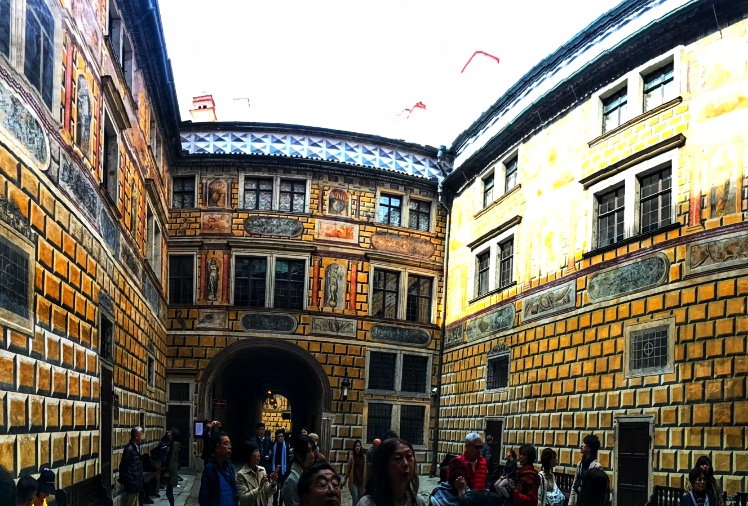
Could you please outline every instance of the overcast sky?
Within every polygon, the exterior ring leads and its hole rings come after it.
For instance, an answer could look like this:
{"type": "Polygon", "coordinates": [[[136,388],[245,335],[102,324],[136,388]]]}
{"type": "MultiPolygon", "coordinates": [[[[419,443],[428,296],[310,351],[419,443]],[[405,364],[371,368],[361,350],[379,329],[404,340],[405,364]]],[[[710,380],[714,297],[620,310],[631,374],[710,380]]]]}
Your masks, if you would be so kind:
{"type": "Polygon", "coordinates": [[[159,0],[169,56],[172,62],[182,119],[189,120],[192,97],[207,92],[214,96],[219,121],[250,121],[309,125],[379,135],[435,146],[448,145],[524,73],[616,4],[620,0],[460,0],[379,0],[375,1],[301,0],[159,0]],[[462,70],[474,52],[481,50],[500,59],[500,64],[488,56],[476,55],[462,74],[462,70]],[[412,107],[421,101],[427,109],[412,107]]]}

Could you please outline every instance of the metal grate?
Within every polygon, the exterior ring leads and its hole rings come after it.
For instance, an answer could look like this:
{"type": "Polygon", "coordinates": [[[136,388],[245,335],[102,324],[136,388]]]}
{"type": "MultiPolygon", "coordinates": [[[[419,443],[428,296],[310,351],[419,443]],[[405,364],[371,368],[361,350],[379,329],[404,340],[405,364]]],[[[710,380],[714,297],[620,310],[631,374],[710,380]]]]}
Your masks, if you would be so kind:
{"type": "Polygon", "coordinates": [[[28,281],[29,271],[29,255],[24,251],[3,237],[0,237],[0,275],[2,276],[0,284],[0,307],[5,309],[24,318],[29,318],[28,302],[29,296],[29,285],[28,281]]]}
{"type": "Polygon", "coordinates": [[[178,402],[190,402],[190,383],[169,383],[169,401],[178,402]]]}
{"type": "Polygon", "coordinates": [[[368,403],[368,409],[367,432],[367,443],[372,444],[374,439],[379,438],[387,431],[391,429],[392,404],[378,403],[368,403]]]}
{"type": "Polygon", "coordinates": [[[415,355],[403,355],[402,360],[402,377],[401,392],[418,393],[427,393],[426,387],[428,372],[428,357],[415,355]]]}
{"type": "Polygon", "coordinates": [[[419,405],[401,405],[400,410],[400,436],[414,445],[420,445],[424,444],[424,428],[425,406],[419,405]]]}
{"type": "Polygon", "coordinates": [[[649,329],[631,332],[630,337],[629,349],[630,353],[629,364],[629,370],[632,372],[656,372],[668,366],[669,346],[669,326],[662,326],[649,329]]]}
{"type": "Polygon", "coordinates": [[[507,388],[509,381],[509,355],[508,353],[488,359],[487,368],[487,389],[507,388]]]}
{"type": "Polygon", "coordinates": [[[369,363],[368,388],[375,390],[382,390],[395,391],[395,376],[397,355],[393,353],[377,352],[371,352],[369,363]]]}

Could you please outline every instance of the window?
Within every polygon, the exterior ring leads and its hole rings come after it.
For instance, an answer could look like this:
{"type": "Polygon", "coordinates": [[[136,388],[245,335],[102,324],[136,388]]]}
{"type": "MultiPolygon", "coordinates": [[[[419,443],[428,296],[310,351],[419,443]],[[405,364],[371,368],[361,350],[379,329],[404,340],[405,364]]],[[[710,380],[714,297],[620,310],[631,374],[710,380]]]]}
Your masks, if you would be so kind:
{"type": "Polygon", "coordinates": [[[276,259],[275,265],[274,307],[286,309],[303,309],[305,296],[304,289],[306,278],[305,266],[306,262],[302,260],[276,259]]]}
{"type": "Polygon", "coordinates": [[[273,198],[273,178],[245,178],[244,183],[244,208],[251,210],[271,210],[273,198]]]}
{"type": "Polygon", "coordinates": [[[171,255],[169,258],[169,302],[172,304],[194,304],[194,255],[171,255]]]}
{"type": "Polygon", "coordinates": [[[487,207],[491,203],[494,201],[494,175],[492,172],[490,175],[483,179],[483,207],[487,207]]]}
{"type": "Polygon", "coordinates": [[[191,176],[176,176],[173,178],[172,199],[172,208],[177,209],[184,209],[195,208],[195,192],[196,188],[195,181],[195,175],[191,176]]]}
{"type": "Polygon", "coordinates": [[[504,345],[499,345],[492,349],[489,353],[487,361],[486,386],[488,390],[504,388],[509,387],[509,370],[510,350],[504,345]]]}
{"type": "Polygon", "coordinates": [[[425,405],[400,405],[400,422],[399,433],[400,437],[408,441],[414,445],[424,445],[424,439],[425,405]]]}
{"type": "Polygon", "coordinates": [[[24,319],[29,319],[29,299],[32,288],[29,282],[29,254],[5,237],[0,237],[0,270],[3,274],[0,286],[0,307],[24,319]]]}
{"type": "Polygon", "coordinates": [[[8,58],[10,57],[11,31],[11,2],[4,1],[0,1],[0,52],[8,58]]]}
{"type": "Polygon", "coordinates": [[[119,187],[119,150],[118,133],[108,114],[105,114],[104,133],[104,149],[102,173],[102,184],[107,194],[116,205],[118,203],[119,187]]]}
{"type": "Polygon", "coordinates": [[[477,256],[476,263],[477,271],[476,275],[477,281],[477,295],[482,296],[490,291],[490,286],[489,282],[490,278],[490,251],[487,251],[477,256]]]}
{"type": "Polygon", "coordinates": [[[430,355],[408,354],[400,352],[389,352],[370,351],[368,356],[367,375],[367,390],[382,393],[405,393],[416,396],[428,396],[428,386],[430,382],[429,370],[430,366],[430,355]]]}
{"type": "Polygon", "coordinates": [[[375,438],[381,438],[386,431],[393,430],[416,447],[425,445],[425,438],[427,414],[427,404],[421,404],[380,402],[373,401],[366,403],[367,418],[366,433],[366,440],[370,445],[375,438]]]}
{"type": "Polygon", "coordinates": [[[624,234],[625,187],[621,187],[602,194],[597,197],[598,205],[598,247],[603,247],[623,240],[624,234]]]}
{"type": "Polygon", "coordinates": [[[431,203],[429,202],[419,200],[411,199],[409,203],[409,228],[427,232],[430,230],[431,214],[431,203]]]}
{"type": "Polygon", "coordinates": [[[233,268],[234,276],[232,288],[234,305],[241,307],[272,307],[282,309],[302,309],[306,308],[308,275],[307,268],[309,258],[289,258],[271,253],[262,252],[250,255],[244,254],[237,254],[233,260],[233,268]]]}
{"type": "Polygon", "coordinates": [[[109,361],[113,360],[114,328],[113,319],[103,313],[100,313],[99,334],[99,356],[103,359],[109,361]]]}
{"type": "Polygon", "coordinates": [[[237,257],[235,262],[234,303],[237,306],[256,307],[265,307],[266,303],[266,290],[267,258],[237,257]]]}
{"type": "Polygon", "coordinates": [[[185,383],[169,382],[168,393],[168,400],[171,402],[191,402],[190,383],[185,383]]]}
{"type": "Polygon", "coordinates": [[[433,278],[429,277],[414,275],[408,276],[408,283],[406,313],[406,320],[427,323],[431,322],[432,301],[433,293],[433,278]]]}
{"type": "Polygon", "coordinates": [[[503,290],[515,284],[514,267],[515,249],[514,251],[515,229],[517,221],[516,218],[498,226],[493,232],[497,235],[477,245],[471,245],[475,256],[473,268],[469,274],[472,278],[469,283],[472,288],[472,299],[484,296],[497,290],[503,290]]]}
{"type": "Polygon", "coordinates": [[[147,223],[146,252],[146,257],[153,271],[160,280],[161,276],[162,233],[161,228],[152,210],[150,205],[148,205],[146,219],[147,223]]]}
{"type": "Polygon", "coordinates": [[[498,286],[500,289],[507,286],[513,282],[513,238],[510,238],[499,244],[498,251],[499,249],[499,279],[498,286]]]}
{"type": "Polygon", "coordinates": [[[674,64],[671,62],[648,74],[643,77],[644,84],[643,91],[644,112],[648,111],[655,108],[673,98],[675,85],[674,76],[674,64]]]}
{"type": "Polygon", "coordinates": [[[306,181],[298,180],[282,180],[280,182],[279,210],[283,212],[291,212],[300,213],[305,211],[306,207],[306,181]]]}
{"type": "Polygon", "coordinates": [[[392,411],[393,405],[389,403],[369,403],[368,406],[367,429],[367,443],[372,444],[373,440],[380,437],[386,432],[392,428],[392,411]]]}
{"type": "Polygon", "coordinates": [[[108,32],[108,36],[116,61],[119,65],[128,88],[132,90],[132,81],[134,69],[134,54],[131,42],[125,30],[124,24],[114,2],[110,0],[109,5],[108,32]]]}
{"type": "Polygon", "coordinates": [[[643,233],[655,230],[671,223],[671,167],[667,167],[639,179],[640,197],[640,209],[641,231],[643,233]]]}
{"type": "Polygon", "coordinates": [[[512,154],[504,159],[504,161],[497,163],[487,171],[489,172],[481,178],[482,192],[482,209],[490,206],[495,200],[509,192],[519,185],[518,170],[518,152],[515,150],[512,154]]]}
{"type": "Polygon", "coordinates": [[[401,226],[401,216],[402,196],[382,194],[379,199],[379,217],[378,221],[385,224],[397,226],[401,226]]]}
{"type": "Polygon", "coordinates": [[[505,193],[514,188],[517,184],[517,178],[518,158],[519,157],[515,156],[505,164],[505,193]]]}
{"type": "Polygon", "coordinates": [[[147,356],[147,384],[148,388],[155,388],[155,379],[156,375],[155,366],[155,360],[154,356],[149,353],[147,356]]]}
{"type": "Polygon", "coordinates": [[[26,11],[25,41],[24,52],[24,74],[32,85],[41,93],[44,102],[51,110],[53,101],[54,49],[54,19],[45,0],[27,0],[26,11]]]}
{"type": "Polygon", "coordinates": [[[374,285],[372,295],[371,314],[381,318],[397,318],[398,313],[399,287],[400,276],[398,272],[379,270],[374,270],[374,285]]]}
{"type": "Polygon", "coordinates": [[[603,133],[609,132],[622,124],[626,121],[627,103],[627,90],[624,86],[624,88],[608,97],[608,98],[603,99],[603,133]]]}
{"type": "Polygon", "coordinates": [[[626,377],[634,376],[655,375],[670,373],[674,371],[674,346],[673,339],[675,327],[675,319],[671,317],[627,326],[625,330],[626,342],[626,377]]]}

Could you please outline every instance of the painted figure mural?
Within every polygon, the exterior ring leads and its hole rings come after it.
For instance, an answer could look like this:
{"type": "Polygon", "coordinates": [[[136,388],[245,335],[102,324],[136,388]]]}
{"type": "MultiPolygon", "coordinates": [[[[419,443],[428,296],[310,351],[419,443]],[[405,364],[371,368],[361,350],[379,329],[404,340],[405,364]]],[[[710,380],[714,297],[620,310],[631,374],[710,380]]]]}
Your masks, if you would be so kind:
{"type": "Polygon", "coordinates": [[[92,112],[91,101],[88,82],[84,75],[79,75],[77,82],[77,90],[78,94],[77,101],[78,121],[76,127],[76,137],[78,145],[85,157],[90,157],[91,119],[92,112]]]}

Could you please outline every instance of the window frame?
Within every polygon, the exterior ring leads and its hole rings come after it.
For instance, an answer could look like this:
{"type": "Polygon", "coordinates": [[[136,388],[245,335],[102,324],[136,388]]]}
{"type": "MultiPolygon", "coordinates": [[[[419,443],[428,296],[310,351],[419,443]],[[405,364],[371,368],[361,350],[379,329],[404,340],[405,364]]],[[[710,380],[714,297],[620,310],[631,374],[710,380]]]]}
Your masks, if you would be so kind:
{"type": "Polygon", "coordinates": [[[386,227],[393,227],[416,231],[422,233],[434,233],[436,225],[436,208],[434,199],[420,195],[413,196],[400,190],[387,188],[377,188],[375,201],[374,222],[379,225],[386,227]],[[400,212],[401,216],[400,225],[395,225],[379,221],[380,209],[380,202],[382,195],[386,195],[401,198],[401,203],[400,212]],[[422,230],[410,227],[410,201],[417,201],[429,204],[429,225],[428,230],[422,230]]]}
{"type": "Polygon", "coordinates": [[[650,376],[657,376],[665,374],[671,374],[675,372],[675,358],[674,351],[676,335],[675,317],[669,317],[656,319],[644,322],[625,325],[624,330],[624,377],[631,378],[650,376]],[[645,331],[660,328],[667,329],[668,349],[667,364],[657,370],[643,369],[631,370],[631,346],[632,334],[635,332],[645,331]]]}
{"type": "Polygon", "coordinates": [[[163,255],[163,240],[164,228],[160,221],[153,205],[148,197],[146,200],[146,259],[157,278],[160,284],[162,281],[163,255]]]}
{"type": "MultiPolygon", "coordinates": [[[[199,181],[196,173],[187,173],[183,174],[179,173],[180,174],[173,174],[171,179],[170,192],[170,209],[179,211],[199,209],[198,193],[199,187],[199,181]],[[194,179],[194,187],[193,191],[194,207],[174,207],[174,180],[178,178],[190,178],[190,177],[194,179]]],[[[180,193],[188,193],[183,191],[180,193]]]]}
{"type": "Polygon", "coordinates": [[[148,351],[146,355],[146,371],[147,389],[150,391],[155,390],[156,386],[156,377],[157,375],[156,370],[157,364],[155,356],[151,351],[148,351]],[[151,368],[151,364],[154,366],[151,368]]]}
{"type": "Polygon", "coordinates": [[[485,209],[520,185],[519,168],[519,148],[517,147],[508,152],[501,157],[486,170],[481,175],[479,179],[480,185],[482,209],[485,209]],[[491,199],[487,200],[486,195],[487,191],[486,187],[489,180],[493,183],[491,199]],[[510,174],[514,174],[513,185],[509,188],[509,178],[510,174]],[[514,171],[510,171],[514,165],[514,171]]]}
{"type": "Polygon", "coordinates": [[[307,214],[311,214],[311,177],[307,175],[291,175],[285,174],[281,175],[277,175],[262,173],[243,173],[239,175],[238,192],[238,210],[251,213],[261,213],[274,212],[294,215],[307,214]],[[256,179],[267,179],[272,180],[272,202],[271,209],[250,209],[245,207],[245,178],[256,179]],[[286,181],[303,181],[305,184],[305,203],[303,211],[285,211],[280,209],[280,194],[281,180],[286,181]]]}
{"type": "Polygon", "coordinates": [[[288,311],[300,311],[307,310],[309,303],[309,270],[311,263],[311,256],[307,254],[295,253],[293,252],[243,249],[241,250],[232,251],[231,260],[231,268],[232,276],[230,280],[230,303],[238,308],[247,309],[268,308],[275,308],[275,288],[276,266],[277,260],[283,260],[304,261],[303,301],[302,308],[296,309],[276,308],[288,311]],[[236,306],[235,296],[236,274],[236,259],[240,257],[261,258],[266,258],[265,306],[236,306]]]}
{"type": "Polygon", "coordinates": [[[424,269],[420,269],[372,261],[370,262],[369,279],[368,302],[369,309],[368,314],[372,317],[385,319],[389,321],[405,321],[413,323],[419,323],[423,325],[436,324],[436,303],[439,278],[437,273],[424,269]],[[398,301],[396,313],[396,318],[391,318],[379,317],[373,313],[374,283],[375,271],[383,271],[395,273],[399,274],[398,289],[398,301]],[[426,322],[415,322],[407,319],[408,283],[410,276],[428,277],[432,279],[432,286],[430,314],[430,321],[426,322]]]}
{"type": "Polygon", "coordinates": [[[120,144],[121,132],[114,116],[111,112],[108,105],[105,104],[102,124],[101,126],[102,152],[100,157],[101,161],[101,184],[106,195],[111,199],[114,204],[116,209],[119,209],[119,200],[121,192],[120,183],[120,175],[122,154],[120,149],[121,143],[120,144]],[[110,160],[110,156],[108,152],[108,144],[107,140],[110,135],[114,136],[115,153],[114,160],[110,160]],[[112,163],[114,164],[113,176],[109,170],[112,163]],[[109,125],[111,127],[112,133],[107,132],[109,125]]]}
{"type": "Polygon", "coordinates": [[[515,261],[517,254],[517,237],[518,230],[516,225],[510,227],[502,233],[475,247],[471,252],[473,259],[470,269],[469,298],[470,303],[494,293],[508,289],[515,285],[517,281],[517,262],[515,261]],[[505,283],[501,283],[500,274],[501,261],[500,257],[501,251],[500,247],[511,240],[512,253],[511,280],[505,283]],[[488,272],[488,291],[481,293],[479,291],[479,257],[488,254],[489,263],[488,272]]]}
{"type": "Polygon", "coordinates": [[[117,325],[114,316],[110,312],[99,305],[99,316],[97,329],[99,340],[97,347],[97,357],[102,361],[110,365],[114,364],[115,358],[116,334],[117,325]],[[109,353],[107,354],[102,353],[102,340],[105,321],[111,326],[112,332],[111,341],[109,344],[109,353]]]}
{"type": "Polygon", "coordinates": [[[174,250],[168,252],[168,267],[167,292],[167,300],[169,305],[174,306],[188,306],[195,305],[197,300],[198,256],[196,252],[173,251],[174,250]],[[192,300],[189,302],[175,302],[172,300],[171,285],[171,259],[176,256],[185,257],[192,257],[193,261],[192,271],[192,300]]]}
{"type": "Polygon", "coordinates": [[[598,182],[587,189],[589,197],[588,209],[591,209],[591,223],[587,239],[587,244],[591,245],[590,251],[606,248],[613,247],[617,244],[622,244],[634,237],[657,233],[657,231],[677,223],[677,208],[679,171],[679,149],[675,148],[642,162],[598,182]],[[670,224],[645,232],[641,232],[640,207],[640,182],[641,178],[659,171],[669,166],[671,171],[670,204],[670,224]],[[619,186],[625,186],[624,223],[624,234],[622,239],[609,245],[599,246],[598,211],[598,197],[619,186]]]}
{"type": "Polygon", "coordinates": [[[431,379],[431,372],[433,365],[433,354],[425,351],[415,350],[403,350],[388,348],[378,348],[367,348],[365,368],[366,366],[365,386],[364,393],[368,395],[396,395],[399,397],[405,397],[426,399],[430,399],[431,379]],[[394,381],[394,390],[372,389],[369,388],[369,375],[371,371],[371,353],[387,353],[396,355],[394,381]],[[403,355],[423,357],[427,358],[427,362],[425,371],[425,392],[406,392],[402,390],[403,364],[403,355]]]}
{"type": "MultiPolygon", "coordinates": [[[[414,401],[394,401],[382,399],[376,399],[364,398],[364,411],[363,418],[368,421],[363,427],[364,434],[362,440],[366,442],[370,440],[369,430],[368,417],[370,404],[387,404],[392,406],[392,408],[389,428],[400,434],[401,430],[401,406],[418,406],[424,408],[423,432],[423,444],[413,444],[414,449],[421,450],[428,450],[428,440],[427,435],[430,417],[431,417],[431,403],[427,400],[422,402],[414,401]]],[[[381,433],[373,436],[380,437],[381,433]]]]}
{"type": "MultiPolygon", "coordinates": [[[[485,373],[485,391],[490,392],[494,392],[507,390],[511,385],[511,350],[505,345],[500,344],[491,349],[487,355],[485,373]],[[501,361],[506,359],[507,363],[505,385],[492,386],[489,382],[490,374],[490,370],[492,363],[501,361]]],[[[499,378],[499,383],[501,383],[501,378],[499,378]]]]}
{"type": "Polygon", "coordinates": [[[31,242],[9,226],[4,222],[0,220],[0,236],[13,247],[19,250],[26,255],[25,263],[27,268],[27,274],[25,279],[27,289],[25,310],[26,309],[27,316],[16,313],[10,309],[0,307],[0,323],[6,325],[10,328],[28,333],[34,330],[36,318],[35,311],[35,272],[36,254],[35,247],[31,242]]]}
{"type": "Polygon", "coordinates": [[[133,80],[136,70],[134,46],[133,46],[129,31],[125,25],[124,19],[115,0],[109,0],[107,4],[105,36],[114,53],[113,56],[114,63],[119,69],[127,88],[130,92],[131,96],[133,95],[133,80]],[[112,22],[117,20],[117,24],[112,22]]]}

